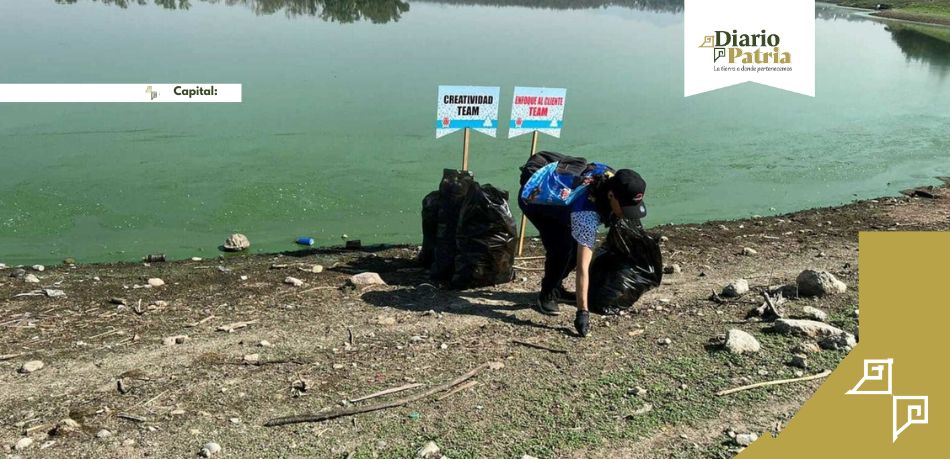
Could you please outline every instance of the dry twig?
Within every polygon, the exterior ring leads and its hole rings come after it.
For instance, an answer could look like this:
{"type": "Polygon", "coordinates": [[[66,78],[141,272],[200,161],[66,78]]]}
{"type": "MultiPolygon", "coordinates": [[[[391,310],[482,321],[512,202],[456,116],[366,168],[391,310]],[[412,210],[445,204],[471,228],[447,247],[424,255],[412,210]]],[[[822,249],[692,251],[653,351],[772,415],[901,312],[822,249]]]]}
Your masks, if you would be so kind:
{"type": "Polygon", "coordinates": [[[717,396],[721,396],[759,387],[785,384],[795,382],[806,381],[824,378],[831,374],[831,370],[826,370],[822,372],[814,375],[797,378],[767,381],[721,391],[716,394],[717,396]]]}

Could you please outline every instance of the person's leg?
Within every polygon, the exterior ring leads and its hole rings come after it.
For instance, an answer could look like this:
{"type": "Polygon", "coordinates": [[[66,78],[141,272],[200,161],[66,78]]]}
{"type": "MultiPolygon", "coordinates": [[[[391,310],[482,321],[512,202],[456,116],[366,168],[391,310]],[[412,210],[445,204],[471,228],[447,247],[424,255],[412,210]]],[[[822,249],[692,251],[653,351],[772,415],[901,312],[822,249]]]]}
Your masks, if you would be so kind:
{"type": "Polygon", "coordinates": [[[538,229],[542,243],[545,249],[545,270],[539,295],[539,305],[542,313],[555,314],[557,310],[557,300],[559,288],[563,279],[570,273],[576,263],[576,246],[570,233],[569,209],[565,207],[547,206],[526,203],[519,199],[519,206],[530,222],[538,229]]]}

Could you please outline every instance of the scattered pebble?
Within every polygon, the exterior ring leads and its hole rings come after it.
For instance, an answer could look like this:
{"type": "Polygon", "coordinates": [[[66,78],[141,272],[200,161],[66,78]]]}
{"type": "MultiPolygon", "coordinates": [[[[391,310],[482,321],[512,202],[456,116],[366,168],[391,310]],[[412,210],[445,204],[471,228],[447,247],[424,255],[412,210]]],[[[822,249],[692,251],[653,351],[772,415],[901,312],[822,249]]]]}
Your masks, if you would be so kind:
{"type": "Polygon", "coordinates": [[[45,271],[45,266],[41,265],[33,265],[32,268],[34,271],[41,272],[45,271]]]}
{"type": "Polygon", "coordinates": [[[805,306],[802,311],[804,316],[810,319],[825,322],[827,321],[828,315],[826,312],[810,306],[805,306]]]}
{"type": "Polygon", "coordinates": [[[669,338],[662,338],[657,340],[657,344],[660,345],[670,345],[672,342],[673,341],[669,338]]]}
{"type": "Polygon", "coordinates": [[[376,273],[372,272],[365,272],[351,276],[348,281],[349,284],[356,287],[364,287],[376,285],[387,285],[385,281],[376,273]]]}
{"type": "Polygon", "coordinates": [[[165,283],[162,279],[158,278],[149,278],[147,282],[149,286],[154,288],[161,287],[165,285],[165,283]]]}
{"type": "Polygon", "coordinates": [[[101,429],[96,433],[96,437],[100,439],[104,439],[108,438],[112,436],[112,432],[106,429],[101,429]]]}
{"type": "Polygon", "coordinates": [[[806,369],[808,365],[806,356],[802,354],[794,354],[789,364],[792,366],[797,367],[802,369],[806,369]]]}
{"type": "Polygon", "coordinates": [[[744,247],[742,251],[742,254],[748,256],[757,255],[758,253],[755,249],[748,247],[744,247]]]}
{"type": "Polygon", "coordinates": [[[737,279],[723,288],[721,295],[724,297],[728,297],[732,298],[741,296],[749,291],[749,285],[747,280],[743,279],[737,279]]]}
{"type": "Polygon", "coordinates": [[[261,347],[272,347],[272,345],[269,341],[265,340],[262,340],[257,344],[261,347]]]}
{"type": "Polygon", "coordinates": [[[29,283],[39,283],[40,281],[38,277],[32,274],[28,274],[23,277],[24,282],[29,283]]]}
{"type": "Polygon", "coordinates": [[[297,287],[302,286],[305,282],[301,280],[300,279],[288,276],[284,279],[284,283],[290,285],[297,287]]]}
{"type": "Polygon", "coordinates": [[[199,452],[199,455],[202,457],[208,458],[217,453],[221,451],[221,446],[214,442],[209,442],[204,445],[199,452]]]}
{"type": "Polygon", "coordinates": [[[633,395],[638,397],[642,397],[646,395],[647,394],[647,390],[641,387],[638,386],[627,390],[628,395],[633,395]]]}
{"type": "Polygon", "coordinates": [[[176,335],[174,336],[170,336],[163,339],[163,345],[167,346],[183,344],[190,339],[187,335],[176,335]]]}
{"type": "Polygon", "coordinates": [[[17,441],[13,448],[16,450],[23,450],[29,448],[33,443],[33,439],[28,437],[24,437],[17,441]]]}
{"type": "Polygon", "coordinates": [[[341,369],[345,367],[345,365],[338,363],[336,363],[332,365],[333,369],[341,369]]]}
{"type": "Polygon", "coordinates": [[[749,433],[747,434],[737,434],[735,438],[735,443],[740,446],[747,447],[753,443],[754,441],[758,439],[758,435],[754,433],[749,433]]]}
{"type": "Polygon", "coordinates": [[[396,323],[396,321],[395,317],[389,316],[381,316],[377,318],[377,323],[380,325],[387,325],[385,326],[397,324],[396,323]]]}
{"type": "Polygon", "coordinates": [[[260,355],[258,354],[248,354],[243,356],[243,362],[246,364],[256,364],[260,362],[260,355]]]}
{"type": "Polygon", "coordinates": [[[821,350],[819,346],[815,342],[806,341],[798,345],[793,349],[793,353],[798,354],[802,354],[817,353],[821,350]]]}
{"type": "Polygon", "coordinates": [[[122,446],[129,447],[131,447],[135,445],[136,443],[137,442],[133,439],[127,439],[122,442],[122,446]]]}
{"type": "Polygon", "coordinates": [[[666,236],[661,236],[660,238],[660,242],[663,243],[670,241],[668,240],[670,239],[666,236]]]}
{"type": "Polygon", "coordinates": [[[420,459],[438,459],[441,457],[440,450],[439,446],[434,442],[430,441],[417,451],[416,457],[420,459]]]}
{"type": "Polygon", "coordinates": [[[663,270],[664,274],[672,274],[681,273],[682,269],[680,265],[678,264],[672,264],[670,265],[664,266],[663,270]]]}
{"type": "Polygon", "coordinates": [[[24,374],[29,374],[39,370],[44,367],[44,363],[39,360],[33,360],[24,363],[19,369],[19,373],[24,374]]]}

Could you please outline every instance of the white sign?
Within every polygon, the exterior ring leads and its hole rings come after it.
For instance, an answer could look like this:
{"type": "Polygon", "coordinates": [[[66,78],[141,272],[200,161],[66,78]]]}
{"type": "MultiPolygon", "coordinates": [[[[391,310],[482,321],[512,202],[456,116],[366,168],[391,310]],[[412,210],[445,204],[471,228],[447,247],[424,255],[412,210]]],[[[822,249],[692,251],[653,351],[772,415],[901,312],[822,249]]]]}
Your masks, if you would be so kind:
{"type": "Polygon", "coordinates": [[[164,84],[142,83],[140,84],[0,84],[0,103],[32,103],[36,102],[79,103],[237,103],[242,102],[242,84],[192,83],[164,84]]]}
{"type": "Polygon", "coordinates": [[[498,125],[498,110],[500,87],[460,86],[439,86],[436,125],[436,139],[465,128],[470,128],[476,131],[495,137],[498,125]]]}
{"type": "Polygon", "coordinates": [[[810,96],[815,96],[815,2],[807,0],[685,0],[684,55],[684,96],[689,96],[745,82],[754,82],[810,96]]]}
{"type": "Polygon", "coordinates": [[[560,137],[560,133],[563,126],[563,119],[566,96],[566,88],[547,88],[515,87],[514,92],[511,116],[509,127],[509,138],[536,131],[556,137],[560,137]]]}

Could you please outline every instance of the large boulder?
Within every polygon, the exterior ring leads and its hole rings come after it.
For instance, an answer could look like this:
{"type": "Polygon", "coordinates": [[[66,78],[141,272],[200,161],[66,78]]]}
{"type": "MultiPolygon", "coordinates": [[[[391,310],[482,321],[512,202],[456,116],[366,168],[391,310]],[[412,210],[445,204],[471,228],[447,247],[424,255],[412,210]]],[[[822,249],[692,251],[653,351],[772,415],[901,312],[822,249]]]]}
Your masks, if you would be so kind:
{"type": "Polygon", "coordinates": [[[738,355],[745,353],[757,353],[761,348],[760,343],[750,334],[741,330],[735,329],[730,329],[727,334],[724,346],[729,352],[738,355]]]}
{"type": "Polygon", "coordinates": [[[817,339],[821,347],[827,349],[851,349],[856,343],[855,337],[852,334],[825,323],[810,320],[778,319],[773,325],[773,330],[780,333],[791,334],[800,336],[804,336],[817,339]]]}
{"type": "Polygon", "coordinates": [[[235,252],[245,250],[251,246],[249,239],[244,235],[239,233],[235,233],[228,238],[223,245],[223,247],[226,251],[230,251],[235,252]]]}
{"type": "Polygon", "coordinates": [[[847,285],[842,282],[829,272],[812,270],[808,269],[801,272],[796,279],[799,295],[807,297],[814,296],[820,296],[844,293],[847,289],[847,285]]]}

